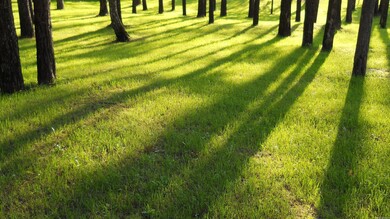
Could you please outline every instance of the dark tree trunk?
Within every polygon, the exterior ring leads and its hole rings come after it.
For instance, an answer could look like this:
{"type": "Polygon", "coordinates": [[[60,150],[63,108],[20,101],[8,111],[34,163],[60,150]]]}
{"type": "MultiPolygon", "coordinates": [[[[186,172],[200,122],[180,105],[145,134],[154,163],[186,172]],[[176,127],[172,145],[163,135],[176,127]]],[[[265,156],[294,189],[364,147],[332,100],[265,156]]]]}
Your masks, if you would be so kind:
{"type": "Polygon", "coordinates": [[[336,29],[336,25],[335,16],[337,8],[337,6],[336,5],[338,0],[329,0],[327,16],[327,20],[326,22],[323,40],[322,46],[323,44],[322,50],[325,51],[329,51],[331,50],[333,46],[333,42],[336,29]]]}
{"type": "Polygon", "coordinates": [[[159,8],[159,12],[161,15],[164,11],[163,0],[159,0],[159,6],[158,4],[159,8]]]}
{"type": "Polygon", "coordinates": [[[135,14],[137,13],[136,8],[137,4],[136,0],[132,0],[132,13],[135,14]]]}
{"type": "Polygon", "coordinates": [[[205,17],[206,15],[206,0],[198,0],[198,12],[197,17],[205,17]]]}
{"type": "Polygon", "coordinates": [[[213,10],[216,11],[216,0],[213,0],[213,4],[214,6],[213,10]]]}
{"type": "Polygon", "coordinates": [[[34,31],[32,18],[30,12],[30,8],[29,1],[27,0],[18,0],[19,17],[20,21],[21,37],[30,38],[34,37],[34,31]]]}
{"type": "Polygon", "coordinates": [[[301,0],[297,0],[296,12],[296,16],[295,20],[296,22],[300,22],[301,20],[301,0]]]}
{"type": "Polygon", "coordinates": [[[271,0],[271,9],[270,13],[272,16],[273,12],[274,4],[274,0],[271,0]]]}
{"type": "Polygon", "coordinates": [[[307,1],[306,0],[305,9],[304,27],[303,32],[303,39],[302,46],[308,46],[312,45],[313,41],[313,36],[314,20],[315,12],[316,8],[315,7],[316,5],[314,1],[309,1],[311,0],[307,1]]]}
{"type": "Polygon", "coordinates": [[[35,21],[34,16],[33,4],[32,0],[28,0],[29,7],[30,13],[32,19],[33,25],[35,21]]]}
{"type": "Polygon", "coordinates": [[[347,7],[346,18],[346,22],[348,23],[352,23],[352,16],[353,8],[354,0],[348,0],[347,7]]]}
{"type": "Polygon", "coordinates": [[[352,11],[355,11],[356,9],[356,0],[352,0],[353,2],[352,7],[352,11]]]}
{"type": "MultiPolygon", "coordinates": [[[[121,0],[116,0],[116,6],[117,14],[123,26],[123,24],[121,9],[121,0]]],[[[111,7],[110,5],[110,9],[111,11],[111,7]]]]}
{"type": "Polygon", "coordinates": [[[314,9],[315,9],[314,13],[313,22],[316,23],[317,21],[318,12],[319,8],[319,0],[313,0],[314,2],[314,9]]]}
{"type": "Polygon", "coordinates": [[[389,1],[387,0],[382,0],[381,3],[381,11],[380,24],[381,28],[386,28],[387,24],[388,11],[389,7],[389,1]]]}
{"type": "Polygon", "coordinates": [[[372,22],[374,14],[375,1],[371,0],[364,0],[363,3],[358,35],[356,49],[354,59],[353,75],[358,76],[358,75],[363,76],[366,74],[366,69],[368,52],[371,34],[372,22]]]}
{"type": "Polygon", "coordinates": [[[279,22],[279,26],[278,35],[281,36],[290,36],[291,34],[291,2],[293,1],[289,0],[282,0],[281,3],[281,9],[279,22]]]}
{"type": "Polygon", "coordinates": [[[335,26],[336,30],[342,29],[341,28],[341,14],[342,0],[335,0],[335,8],[336,6],[335,15],[335,26]]]}
{"type": "Polygon", "coordinates": [[[184,16],[188,15],[186,13],[186,0],[182,0],[182,6],[183,16],[184,16]]]}
{"type": "Polygon", "coordinates": [[[98,16],[104,16],[108,14],[107,1],[108,0],[100,0],[100,10],[98,16]]]}
{"type": "Polygon", "coordinates": [[[249,0],[248,16],[248,18],[253,18],[254,10],[254,0],[249,0]]]}
{"type": "Polygon", "coordinates": [[[147,4],[147,0],[142,0],[143,11],[149,10],[148,9],[147,4]]]}
{"type": "Polygon", "coordinates": [[[379,16],[380,14],[379,6],[378,3],[379,5],[379,0],[375,0],[374,11],[374,16],[379,16]]]}
{"type": "Polygon", "coordinates": [[[253,24],[251,25],[256,26],[257,26],[259,21],[260,4],[260,0],[254,0],[253,9],[253,24]]]}
{"type": "Polygon", "coordinates": [[[172,5],[171,11],[174,11],[175,9],[175,0],[172,0],[171,5],[172,3],[171,7],[172,5]]]}
{"type": "Polygon", "coordinates": [[[50,0],[34,0],[35,25],[36,37],[37,56],[38,78],[38,84],[53,84],[56,77],[56,67],[54,54],[51,24],[50,9],[50,0]]]}
{"type": "Polygon", "coordinates": [[[220,16],[222,17],[227,15],[227,0],[221,0],[221,9],[220,16]]]}
{"type": "Polygon", "coordinates": [[[61,10],[64,9],[64,0],[57,0],[57,10],[61,10]]]}
{"type": "Polygon", "coordinates": [[[12,11],[11,0],[3,0],[0,4],[0,91],[6,93],[12,93],[23,89],[24,85],[20,61],[18,45],[18,41],[14,24],[14,20],[12,11]]]}
{"type": "Polygon", "coordinates": [[[209,24],[215,23],[214,22],[214,0],[209,0],[209,24]]]}
{"type": "Polygon", "coordinates": [[[115,2],[119,0],[109,0],[109,7],[110,11],[111,25],[114,30],[117,40],[117,41],[122,42],[126,42],[130,41],[130,38],[124,27],[122,22],[120,18],[119,17],[117,9],[117,2],[115,2]]]}

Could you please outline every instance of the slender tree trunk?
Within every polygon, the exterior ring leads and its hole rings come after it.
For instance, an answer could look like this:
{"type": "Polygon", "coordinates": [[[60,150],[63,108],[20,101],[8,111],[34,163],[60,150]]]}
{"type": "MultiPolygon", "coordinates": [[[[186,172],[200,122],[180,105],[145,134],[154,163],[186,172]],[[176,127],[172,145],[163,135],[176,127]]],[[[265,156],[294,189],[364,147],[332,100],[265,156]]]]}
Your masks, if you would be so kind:
{"type": "Polygon", "coordinates": [[[309,46],[313,44],[313,35],[315,10],[316,10],[315,6],[316,6],[314,1],[309,1],[311,0],[307,1],[306,0],[305,9],[304,27],[303,32],[303,39],[302,46],[309,46]]]}
{"type": "Polygon", "coordinates": [[[64,9],[64,0],[57,0],[57,10],[61,10],[64,9]]]}
{"type": "Polygon", "coordinates": [[[335,0],[335,18],[334,16],[335,22],[335,26],[336,30],[342,29],[341,28],[341,14],[342,0],[335,0]]]}
{"type": "Polygon", "coordinates": [[[353,8],[354,0],[348,0],[347,6],[346,21],[348,23],[352,23],[352,16],[353,8]]]}
{"type": "Polygon", "coordinates": [[[172,4],[171,2],[172,6],[171,11],[174,11],[175,9],[175,0],[172,0],[172,4]]]}
{"type": "Polygon", "coordinates": [[[12,93],[24,89],[24,83],[22,74],[19,54],[18,41],[14,24],[14,20],[12,11],[11,0],[3,0],[0,4],[0,91],[6,93],[12,93]]]}
{"type": "Polygon", "coordinates": [[[161,15],[164,11],[163,0],[159,0],[159,12],[161,15]]]}
{"type": "Polygon", "coordinates": [[[296,12],[296,16],[295,20],[296,22],[300,22],[301,20],[301,0],[297,0],[296,12]]]}
{"type": "Polygon", "coordinates": [[[205,17],[206,15],[206,0],[198,0],[198,12],[197,17],[205,17]]]}
{"type": "Polygon", "coordinates": [[[114,30],[117,40],[117,41],[122,42],[126,42],[130,41],[130,38],[124,27],[122,22],[120,18],[119,17],[117,9],[117,2],[115,2],[119,0],[109,0],[109,7],[110,11],[111,25],[114,30]]]}
{"type": "Polygon", "coordinates": [[[135,14],[137,13],[136,6],[137,6],[136,1],[137,0],[132,0],[132,13],[135,14]]]}
{"type": "Polygon", "coordinates": [[[281,36],[290,36],[291,34],[291,0],[282,0],[281,3],[281,9],[279,22],[279,26],[278,35],[281,36]]]}
{"type": "Polygon", "coordinates": [[[356,0],[351,0],[353,1],[352,6],[352,11],[355,11],[356,9],[356,0]]]}
{"type": "Polygon", "coordinates": [[[33,4],[32,0],[28,0],[30,13],[32,19],[33,25],[35,21],[34,14],[33,4]]]}
{"type": "Polygon", "coordinates": [[[98,16],[104,16],[108,14],[107,4],[107,0],[100,0],[100,8],[98,16]]]}
{"type": "Polygon", "coordinates": [[[256,26],[257,26],[259,21],[260,5],[260,0],[254,0],[253,9],[253,24],[251,25],[256,26]]]}
{"type": "Polygon", "coordinates": [[[221,9],[220,16],[222,17],[227,15],[227,0],[221,0],[221,9]]]}
{"type": "Polygon", "coordinates": [[[363,3],[358,35],[357,42],[354,59],[353,76],[364,76],[366,73],[367,59],[368,53],[371,34],[372,22],[374,14],[375,1],[371,0],[364,0],[363,3]]]}
{"type": "Polygon", "coordinates": [[[187,15],[186,10],[186,0],[182,0],[182,6],[183,16],[186,16],[187,15]]]}
{"type": "Polygon", "coordinates": [[[147,0],[142,0],[143,11],[149,10],[148,9],[147,4],[147,0]]]}
{"type": "Polygon", "coordinates": [[[214,0],[209,0],[209,24],[215,23],[214,22],[214,0]]]}
{"type": "Polygon", "coordinates": [[[274,0],[271,0],[271,9],[270,13],[272,16],[273,12],[274,4],[274,0]]]}
{"type": "Polygon", "coordinates": [[[381,3],[381,11],[380,24],[381,28],[386,28],[387,24],[388,11],[389,7],[389,1],[387,0],[382,0],[381,3]]]}
{"type": "Polygon", "coordinates": [[[374,11],[374,16],[379,16],[380,14],[379,6],[378,3],[379,5],[379,0],[375,0],[374,11]]]}
{"type": "MultiPolygon", "coordinates": [[[[116,6],[117,14],[123,26],[123,24],[121,9],[121,0],[115,0],[116,2],[116,6]]],[[[110,5],[110,9],[111,11],[111,7],[110,5]]]]}
{"type": "Polygon", "coordinates": [[[18,0],[19,17],[20,21],[21,37],[30,38],[34,37],[34,31],[32,18],[31,16],[29,6],[30,8],[29,1],[27,0],[18,0]]]}
{"type": "Polygon", "coordinates": [[[313,0],[314,2],[314,9],[315,9],[314,13],[313,22],[316,23],[317,21],[318,12],[319,8],[319,1],[321,0],[313,0]]]}
{"type": "Polygon", "coordinates": [[[54,54],[51,24],[50,9],[50,0],[34,0],[35,27],[36,33],[37,60],[38,74],[38,84],[53,84],[56,77],[56,67],[54,54]]]}
{"type": "Polygon", "coordinates": [[[336,5],[338,0],[329,0],[327,16],[327,22],[326,22],[323,40],[322,46],[323,44],[322,50],[325,51],[329,51],[332,49],[333,45],[334,36],[336,31],[336,25],[335,16],[337,8],[336,5]]]}
{"type": "Polygon", "coordinates": [[[248,16],[248,18],[253,18],[254,10],[254,0],[249,0],[248,16]]]}
{"type": "Polygon", "coordinates": [[[216,11],[216,4],[217,6],[216,0],[213,0],[214,9],[212,10],[216,11]]]}

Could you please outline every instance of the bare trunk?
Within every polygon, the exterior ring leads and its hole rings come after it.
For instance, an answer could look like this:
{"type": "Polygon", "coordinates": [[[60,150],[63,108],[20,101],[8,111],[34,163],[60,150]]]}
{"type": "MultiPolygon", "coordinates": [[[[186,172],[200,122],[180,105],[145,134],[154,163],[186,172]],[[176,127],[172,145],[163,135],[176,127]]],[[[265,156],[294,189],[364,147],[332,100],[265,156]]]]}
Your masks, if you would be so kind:
{"type": "Polygon", "coordinates": [[[327,16],[327,21],[325,27],[322,50],[325,51],[329,51],[332,49],[333,45],[334,36],[336,31],[336,25],[335,16],[337,8],[337,6],[336,5],[338,0],[329,0],[327,16]]]}
{"type": "Polygon", "coordinates": [[[98,16],[104,16],[108,14],[107,1],[108,0],[100,0],[100,10],[98,16]]]}
{"type": "Polygon", "coordinates": [[[209,0],[209,24],[215,23],[214,22],[214,0],[209,0]]]}
{"type": "Polygon", "coordinates": [[[206,15],[206,0],[198,0],[198,12],[197,17],[205,17],[206,15]]]}
{"type": "Polygon", "coordinates": [[[248,16],[248,18],[253,18],[254,8],[254,0],[249,0],[248,16]]]}
{"type": "Polygon", "coordinates": [[[20,21],[21,37],[30,38],[34,37],[34,31],[32,18],[30,8],[29,1],[27,0],[18,0],[19,17],[20,21]]]}
{"type": "Polygon", "coordinates": [[[227,0],[221,0],[221,9],[220,16],[222,17],[227,15],[227,0]]]}
{"type": "Polygon", "coordinates": [[[348,23],[352,23],[352,14],[353,10],[354,0],[348,0],[347,6],[346,21],[348,23]]]}
{"type": "Polygon", "coordinates": [[[301,0],[297,0],[296,14],[296,18],[295,20],[296,22],[300,22],[301,18],[301,0]]]}
{"type": "Polygon", "coordinates": [[[307,1],[305,7],[305,13],[304,24],[303,37],[302,46],[308,46],[312,45],[313,41],[313,34],[314,22],[315,10],[316,10],[315,6],[316,6],[314,1],[307,1]]]}
{"type": "Polygon", "coordinates": [[[186,0],[182,0],[182,6],[183,16],[184,16],[188,15],[186,13],[186,0]]]}
{"type": "Polygon", "coordinates": [[[161,15],[164,11],[163,2],[163,0],[159,0],[159,12],[161,15]]]}
{"type": "Polygon", "coordinates": [[[130,41],[130,38],[124,27],[122,22],[118,14],[117,7],[118,3],[116,2],[119,0],[109,0],[110,15],[111,21],[111,25],[114,30],[116,37],[119,42],[126,42],[130,41]]]}
{"type": "Polygon", "coordinates": [[[61,10],[64,9],[64,0],[57,0],[57,10],[61,10]]]}
{"type": "Polygon", "coordinates": [[[142,0],[143,11],[149,10],[148,9],[147,4],[147,1],[146,0],[142,0]]]}
{"type": "Polygon", "coordinates": [[[291,34],[291,0],[282,0],[281,3],[281,9],[279,22],[279,26],[278,35],[281,36],[290,36],[291,34]]]}
{"type": "Polygon", "coordinates": [[[257,26],[259,21],[260,4],[260,0],[254,0],[253,7],[253,24],[251,25],[256,26],[257,26]]]}
{"type": "Polygon", "coordinates": [[[386,28],[387,24],[388,11],[389,7],[389,1],[387,0],[382,0],[381,3],[381,11],[380,24],[381,28],[386,28]]]}

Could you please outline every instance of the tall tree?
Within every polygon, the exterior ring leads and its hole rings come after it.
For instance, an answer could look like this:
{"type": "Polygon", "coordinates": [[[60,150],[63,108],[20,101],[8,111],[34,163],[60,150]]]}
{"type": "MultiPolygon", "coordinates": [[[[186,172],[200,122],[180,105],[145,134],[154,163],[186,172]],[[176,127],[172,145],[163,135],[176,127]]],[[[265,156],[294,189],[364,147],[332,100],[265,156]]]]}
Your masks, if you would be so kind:
{"type": "Polygon", "coordinates": [[[314,7],[315,7],[314,22],[315,24],[317,21],[319,7],[319,0],[313,0],[315,5],[314,7]]]}
{"type": "Polygon", "coordinates": [[[300,22],[301,18],[301,0],[297,0],[296,11],[296,15],[295,20],[296,22],[300,22]]]}
{"type": "Polygon", "coordinates": [[[158,3],[159,1],[159,6],[158,4],[159,9],[159,13],[162,14],[164,11],[163,0],[159,0],[158,3]]]}
{"type": "MultiPolygon", "coordinates": [[[[123,21],[122,20],[121,5],[121,0],[117,0],[115,1],[116,3],[116,8],[117,14],[122,24],[123,21]]],[[[110,8],[111,11],[111,5],[109,6],[110,8]]]]}
{"type": "Polygon", "coordinates": [[[57,10],[61,10],[64,9],[64,0],[57,0],[57,10]]]}
{"type": "Polygon", "coordinates": [[[0,3],[0,91],[6,93],[12,93],[23,89],[24,85],[20,61],[18,45],[18,41],[14,24],[14,20],[12,11],[11,0],[2,0],[0,3]]]}
{"type": "Polygon", "coordinates": [[[27,0],[18,0],[19,17],[20,21],[21,37],[31,38],[34,37],[34,31],[32,18],[30,8],[29,1],[27,0]]]}
{"type": "Polygon", "coordinates": [[[379,4],[379,0],[375,0],[374,11],[374,16],[376,16],[380,15],[379,5],[377,4],[379,4]]]}
{"type": "Polygon", "coordinates": [[[386,28],[387,22],[388,13],[389,7],[389,0],[382,0],[381,3],[381,11],[380,24],[381,28],[386,28]]]}
{"type": "Polygon", "coordinates": [[[253,24],[251,25],[256,26],[257,26],[259,21],[260,5],[260,0],[254,0],[253,9],[253,24]]]}
{"type": "Polygon", "coordinates": [[[136,8],[137,4],[136,0],[132,0],[132,13],[135,14],[137,13],[136,8]]]}
{"type": "Polygon", "coordinates": [[[33,24],[34,22],[35,19],[34,18],[33,3],[32,0],[28,0],[30,13],[32,20],[33,24]]]}
{"type": "Polygon", "coordinates": [[[337,4],[339,0],[329,0],[328,6],[327,17],[324,34],[323,41],[322,46],[323,44],[322,50],[325,51],[329,51],[332,49],[333,45],[334,36],[336,31],[336,22],[335,18],[337,9],[337,4]]]}
{"type": "Polygon", "coordinates": [[[222,17],[227,15],[227,0],[221,0],[221,9],[220,16],[222,17]]]}
{"type": "Polygon", "coordinates": [[[205,17],[206,15],[206,0],[198,0],[198,10],[197,17],[205,17]]]}
{"type": "Polygon", "coordinates": [[[254,0],[249,0],[248,14],[248,18],[253,18],[254,10],[254,0]]]}
{"type": "Polygon", "coordinates": [[[214,0],[209,0],[209,24],[215,23],[214,22],[214,9],[215,5],[214,4],[214,0]]]}
{"type": "Polygon", "coordinates": [[[142,0],[143,11],[149,10],[148,9],[147,4],[147,0],[142,0]]]}
{"type": "Polygon", "coordinates": [[[314,1],[308,0],[310,1],[306,1],[305,8],[305,15],[304,22],[303,37],[302,46],[308,46],[312,45],[313,41],[313,37],[314,21],[315,12],[316,8],[315,7],[316,5],[314,1]]]}
{"type": "Polygon", "coordinates": [[[372,22],[374,14],[375,1],[371,0],[364,0],[363,3],[358,35],[356,47],[355,54],[354,58],[353,75],[358,76],[358,75],[363,76],[366,74],[367,59],[368,53],[371,34],[372,22]]]}
{"type": "Polygon", "coordinates": [[[56,77],[56,67],[54,54],[51,24],[50,9],[50,0],[34,0],[35,27],[36,33],[37,60],[38,74],[38,84],[53,84],[56,77]]]}
{"type": "Polygon", "coordinates": [[[186,16],[187,15],[186,10],[186,0],[182,0],[182,8],[183,16],[186,16]]]}
{"type": "Polygon", "coordinates": [[[334,15],[335,27],[337,30],[341,29],[341,12],[342,4],[342,0],[335,0],[335,8],[334,15]]]}
{"type": "Polygon", "coordinates": [[[175,10],[175,0],[172,0],[171,3],[171,8],[172,6],[171,11],[173,11],[175,10]]]}
{"type": "Polygon", "coordinates": [[[346,21],[347,23],[351,23],[352,21],[352,15],[354,4],[354,0],[348,0],[347,5],[346,17],[346,21]]]}
{"type": "Polygon", "coordinates": [[[124,26],[120,18],[119,17],[117,9],[117,1],[119,0],[109,0],[110,15],[111,21],[111,25],[114,30],[117,40],[117,41],[122,42],[126,42],[130,41],[130,38],[124,27],[124,26]]]}
{"type": "Polygon", "coordinates": [[[282,0],[281,3],[281,8],[279,20],[279,24],[278,35],[281,36],[290,36],[291,34],[291,6],[292,0],[282,0]]]}
{"type": "Polygon", "coordinates": [[[271,0],[271,6],[270,13],[272,16],[273,12],[274,4],[274,0],[271,0]]]}
{"type": "Polygon", "coordinates": [[[108,0],[100,0],[100,8],[98,16],[104,16],[108,14],[107,1],[108,0]]]}

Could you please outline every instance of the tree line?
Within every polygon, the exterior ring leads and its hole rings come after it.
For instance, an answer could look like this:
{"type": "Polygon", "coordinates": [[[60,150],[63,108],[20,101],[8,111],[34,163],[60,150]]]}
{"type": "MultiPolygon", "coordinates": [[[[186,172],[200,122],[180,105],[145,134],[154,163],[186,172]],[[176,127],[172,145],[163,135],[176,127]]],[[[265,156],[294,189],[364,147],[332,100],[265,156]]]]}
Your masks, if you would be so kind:
{"type": "MultiPolygon", "coordinates": [[[[20,20],[21,37],[31,38],[35,36],[37,55],[37,72],[38,84],[53,84],[56,77],[56,68],[53,45],[50,11],[50,0],[17,0],[20,20]]],[[[23,89],[24,85],[19,55],[18,40],[14,23],[11,0],[1,0],[0,5],[0,91],[4,93],[12,93],[23,89]]],[[[354,59],[353,75],[365,75],[366,71],[367,60],[373,17],[380,14],[380,26],[386,29],[389,4],[389,0],[363,0],[362,10],[354,59]]],[[[130,37],[123,25],[120,0],[99,0],[100,4],[99,16],[110,14],[111,24],[118,42],[130,42],[130,37]]],[[[324,34],[322,44],[322,50],[327,52],[332,50],[335,33],[341,28],[341,0],[329,0],[324,34]]],[[[316,22],[319,8],[319,0],[306,0],[302,42],[302,46],[311,46],[313,42],[313,29],[316,22]]],[[[286,37],[291,35],[291,14],[292,0],[281,0],[279,20],[278,36],[286,37]]],[[[255,26],[259,24],[260,0],[249,0],[248,11],[248,17],[253,19],[252,25],[255,26]]],[[[348,0],[346,14],[346,23],[352,23],[352,14],[355,9],[356,0],[348,0]]],[[[207,0],[198,0],[198,6],[197,17],[205,17],[207,12],[207,0]]],[[[214,23],[214,13],[216,9],[216,0],[209,0],[209,24],[214,23]]],[[[297,0],[295,21],[299,22],[301,18],[301,12],[302,0],[297,0]]],[[[221,0],[220,17],[227,16],[227,0],[221,0]]],[[[137,13],[136,7],[141,4],[141,0],[132,0],[132,13],[137,13]]],[[[164,13],[163,0],[159,0],[158,13],[164,13]]],[[[64,0],[57,0],[57,9],[64,9],[64,0]]],[[[142,0],[142,10],[148,10],[147,0],[142,0]]],[[[186,0],[182,0],[183,15],[186,16],[186,0]]],[[[175,10],[175,0],[171,1],[172,10],[175,10]]],[[[271,0],[271,15],[273,12],[273,0],[271,0]]]]}

